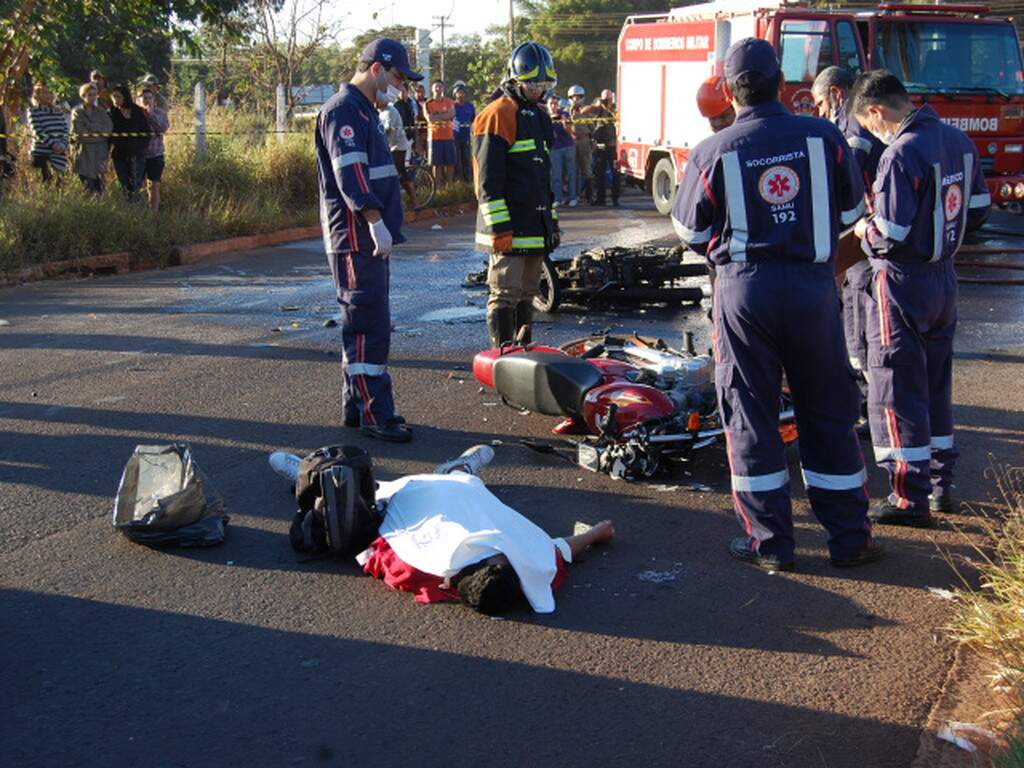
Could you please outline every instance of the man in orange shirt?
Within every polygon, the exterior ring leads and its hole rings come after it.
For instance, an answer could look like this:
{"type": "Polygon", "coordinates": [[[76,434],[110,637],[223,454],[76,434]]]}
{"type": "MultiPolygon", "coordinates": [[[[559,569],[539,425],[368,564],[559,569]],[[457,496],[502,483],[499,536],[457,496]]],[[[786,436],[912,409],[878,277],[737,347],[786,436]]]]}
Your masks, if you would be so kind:
{"type": "Polygon", "coordinates": [[[429,126],[429,149],[428,162],[433,168],[435,182],[439,185],[452,182],[454,178],[455,152],[453,125],[455,114],[453,101],[444,95],[445,87],[443,80],[435,80],[432,84],[433,98],[427,100],[425,104],[426,115],[429,126]]]}

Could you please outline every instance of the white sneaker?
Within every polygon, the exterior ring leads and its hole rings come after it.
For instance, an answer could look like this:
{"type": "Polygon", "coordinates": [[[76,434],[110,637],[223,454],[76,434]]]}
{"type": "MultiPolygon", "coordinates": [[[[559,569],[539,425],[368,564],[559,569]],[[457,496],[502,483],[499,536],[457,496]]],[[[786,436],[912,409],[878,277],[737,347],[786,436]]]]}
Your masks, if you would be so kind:
{"type": "Polygon", "coordinates": [[[481,444],[469,448],[458,457],[450,460],[440,465],[434,470],[434,474],[450,474],[454,472],[461,472],[472,475],[477,475],[481,469],[492,461],[494,457],[494,450],[490,446],[481,444]]]}
{"type": "Polygon", "coordinates": [[[558,202],[553,202],[551,207],[556,209],[562,205],[558,202]]]}
{"type": "Polygon", "coordinates": [[[299,467],[301,461],[301,457],[295,454],[281,451],[276,451],[271,454],[269,458],[270,465],[275,472],[293,484],[297,482],[299,467]]]}
{"type": "Polygon", "coordinates": [[[568,205],[571,208],[577,207],[578,203],[578,199],[571,199],[568,205]]]}

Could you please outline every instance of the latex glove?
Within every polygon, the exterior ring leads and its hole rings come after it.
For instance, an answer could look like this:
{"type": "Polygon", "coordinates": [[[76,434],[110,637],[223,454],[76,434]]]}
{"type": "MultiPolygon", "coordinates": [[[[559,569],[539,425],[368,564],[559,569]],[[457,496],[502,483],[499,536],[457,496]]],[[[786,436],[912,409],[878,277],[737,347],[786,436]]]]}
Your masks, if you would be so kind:
{"type": "Polygon", "coordinates": [[[492,249],[494,253],[503,254],[511,252],[512,248],[513,236],[511,232],[492,235],[492,249]]]}
{"type": "Polygon", "coordinates": [[[370,224],[370,233],[375,245],[374,256],[387,257],[392,252],[393,246],[392,237],[383,220],[382,219],[370,224]]]}
{"type": "Polygon", "coordinates": [[[868,224],[867,218],[862,217],[857,222],[854,228],[854,234],[857,238],[862,240],[865,236],[868,224]]]}

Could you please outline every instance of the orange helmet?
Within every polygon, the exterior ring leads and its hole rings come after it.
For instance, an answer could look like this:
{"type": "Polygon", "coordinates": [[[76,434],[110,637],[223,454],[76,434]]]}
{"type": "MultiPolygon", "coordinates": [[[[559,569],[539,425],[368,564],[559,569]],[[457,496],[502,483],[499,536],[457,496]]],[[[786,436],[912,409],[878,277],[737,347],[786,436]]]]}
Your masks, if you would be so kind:
{"type": "Polygon", "coordinates": [[[720,116],[732,105],[732,99],[723,77],[719,76],[712,76],[703,82],[697,92],[697,101],[698,109],[705,118],[710,119],[720,116]]]}

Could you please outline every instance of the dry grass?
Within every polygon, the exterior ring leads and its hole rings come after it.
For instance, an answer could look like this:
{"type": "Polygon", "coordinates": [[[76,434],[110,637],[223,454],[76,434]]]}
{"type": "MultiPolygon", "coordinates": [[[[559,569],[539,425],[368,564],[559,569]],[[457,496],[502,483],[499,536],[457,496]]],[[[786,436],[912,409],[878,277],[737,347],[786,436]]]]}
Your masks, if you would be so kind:
{"type": "Polygon", "coordinates": [[[980,579],[978,588],[966,587],[958,592],[959,609],[950,630],[955,638],[966,643],[994,662],[993,688],[997,698],[1005,702],[1007,719],[1011,724],[1006,735],[1006,747],[993,756],[995,765],[1005,768],[1024,768],[1024,468],[1011,468],[993,465],[989,473],[1002,497],[1003,505],[999,515],[980,515],[985,531],[986,544],[974,547],[980,579]]]}

